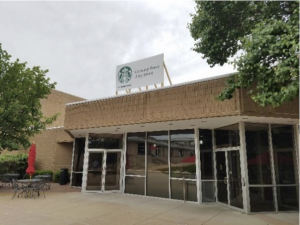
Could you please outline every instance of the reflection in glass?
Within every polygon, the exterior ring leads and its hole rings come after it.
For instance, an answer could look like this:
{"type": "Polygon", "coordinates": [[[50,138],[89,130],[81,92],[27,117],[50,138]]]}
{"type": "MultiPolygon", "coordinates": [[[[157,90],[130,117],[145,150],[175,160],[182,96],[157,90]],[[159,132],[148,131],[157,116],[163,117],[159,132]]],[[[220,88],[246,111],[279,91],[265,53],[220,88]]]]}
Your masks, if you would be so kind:
{"type": "Polygon", "coordinates": [[[93,149],[122,149],[122,143],[123,135],[121,134],[89,134],[89,137],[88,148],[93,149]]]}
{"type": "Polygon", "coordinates": [[[277,185],[280,184],[294,184],[298,183],[297,178],[297,168],[295,167],[296,163],[296,158],[294,145],[293,138],[294,137],[293,132],[293,127],[290,125],[272,125],[271,127],[272,135],[272,139],[274,155],[275,172],[276,176],[276,181],[277,185]]]}
{"type": "Polygon", "coordinates": [[[120,166],[121,152],[107,152],[106,161],[106,165],[105,184],[105,190],[119,190],[120,188],[120,166]]]}
{"type": "Polygon", "coordinates": [[[204,180],[210,180],[214,179],[214,169],[213,171],[214,165],[213,159],[212,142],[212,130],[202,129],[200,129],[199,132],[200,149],[201,171],[201,179],[204,180]]]}
{"type": "Polygon", "coordinates": [[[127,141],[126,162],[126,174],[135,175],[145,175],[145,138],[146,134],[144,133],[128,133],[127,136],[127,141]]]}
{"type": "Polygon", "coordinates": [[[240,146],[239,129],[239,124],[235,124],[233,125],[232,125],[216,129],[215,130],[216,148],[224,148],[240,146]]]}
{"type": "Polygon", "coordinates": [[[126,176],[125,179],[125,193],[133,194],[138,195],[145,195],[145,186],[144,181],[145,183],[145,178],[143,177],[138,177],[126,176]]]}
{"type": "Polygon", "coordinates": [[[168,154],[168,131],[161,131],[159,132],[149,132],[147,139],[147,169],[148,167],[147,176],[147,196],[161,197],[165,198],[169,198],[169,177],[168,154]]]}
{"type": "Polygon", "coordinates": [[[278,210],[281,211],[299,211],[299,204],[298,199],[299,201],[299,196],[298,187],[294,186],[281,186],[277,187],[277,196],[278,210]]]}
{"type": "Polygon", "coordinates": [[[215,196],[215,182],[213,181],[202,181],[202,201],[205,202],[214,202],[216,201],[215,196]]]}
{"type": "Polygon", "coordinates": [[[103,153],[90,153],[89,156],[88,168],[87,175],[87,181],[86,190],[102,190],[102,173],[103,157],[103,153]]]}
{"type": "Polygon", "coordinates": [[[228,195],[227,184],[228,180],[227,178],[226,163],[226,159],[225,152],[216,152],[216,163],[217,181],[217,193],[218,201],[224,203],[228,203],[228,195]]]}
{"type": "Polygon", "coordinates": [[[71,186],[75,186],[78,187],[82,186],[83,165],[85,148],[85,138],[76,138],[75,141],[74,152],[73,156],[73,160],[72,175],[71,186]]]}
{"type": "Polygon", "coordinates": [[[273,194],[273,187],[249,187],[250,193],[250,211],[253,212],[264,212],[275,211],[274,201],[273,194]]]}
{"type": "Polygon", "coordinates": [[[171,156],[171,177],[182,178],[184,177],[190,179],[196,179],[196,170],[195,149],[194,134],[194,130],[178,130],[174,131],[170,131],[171,149],[170,158],[171,156]]]}
{"type": "Polygon", "coordinates": [[[82,185],[82,178],[83,174],[81,173],[74,173],[73,171],[72,175],[71,186],[77,187],[81,187],[82,185]]]}
{"type": "Polygon", "coordinates": [[[271,174],[270,155],[269,151],[268,124],[256,124],[246,123],[245,126],[246,145],[248,170],[249,184],[272,184],[271,174]]]}
{"type": "Polygon", "coordinates": [[[171,180],[171,198],[173,199],[190,201],[197,202],[197,186],[195,181],[190,181],[184,180],[186,181],[180,180],[171,180]],[[185,197],[184,199],[184,195],[185,193],[185,197]]]}
{"type": "Polygon", "coordinates": [[[230,205],[233,206],[240,208],[243,208],[242,184],[241,180],[241,176],[240,157],[239,150],[232,150],[234,151],[229,151],[227,152],[228,162],[228,175],[229,187],[230,205]]]}
{"type": "Polygon", "coordinates": [[[76,138],[75,141],[74,156],[73,154],[74,159],[73,164],[73,172],[82,172],[83,170],[84,153],[85,151],[85,138],[76,138]]]}

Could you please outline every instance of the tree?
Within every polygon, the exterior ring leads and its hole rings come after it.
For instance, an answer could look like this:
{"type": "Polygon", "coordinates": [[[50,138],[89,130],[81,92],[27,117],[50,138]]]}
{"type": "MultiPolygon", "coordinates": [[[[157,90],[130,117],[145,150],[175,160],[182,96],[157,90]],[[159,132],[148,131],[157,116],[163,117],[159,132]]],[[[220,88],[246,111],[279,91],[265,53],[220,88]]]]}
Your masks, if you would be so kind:
{"type": "Polygon", "coordinates": [[[0,151],[4,149],[13,150],[19,149],[22,145],[25,149],[30,146],[29,138],[45,129],[46,125],[51,123],[56,119],[57,115],[54,115],[49,118],[44,117],[42,113],[40,100],[46,97],[51,91],[55,87],[55,83],[50,83],[50,79],[45,77],[47,70],[42,70],[38,67],[28,68],[26,63],[21,63],[18,59],[11,63],[11,56],[4,50],[3,50],[0,43],[0,151]]]}
{"type": "Polygon", "coordinates": [[[232,98],[236,88],[248,88],[250,96],[254,101],[263,106],[270,105],[276,107],[299,96],[299,1],[288,1],[284,2],[276,1],[245,1],[241,2],[235,1],[222,2],[216,1],[196,1],[196,13],[192,15],[192,22],[188,25],[191,35],[196,42],[194,46],[193,50],[204,55],[202,57],[207,59],[208,64],[212,67],[218,64],[233,63],[238,73],[228,79],[226,87],[217,98],[223,100],[232,98]]]}

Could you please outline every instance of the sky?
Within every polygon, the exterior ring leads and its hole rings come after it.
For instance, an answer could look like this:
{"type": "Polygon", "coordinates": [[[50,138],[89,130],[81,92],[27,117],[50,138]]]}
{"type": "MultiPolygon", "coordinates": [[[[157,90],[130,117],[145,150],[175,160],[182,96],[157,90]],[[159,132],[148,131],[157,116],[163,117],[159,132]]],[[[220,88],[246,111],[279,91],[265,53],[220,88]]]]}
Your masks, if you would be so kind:
{"type": "MultiPolygon", "coordinates": [[[[176,84],[234,72],[233,66],[229,65],[210,67],[201,54],[191,51],[195,42],[190,34],[187,24],[191,22],[190,14],[195,12],[195,2],[187,0],[183,1],[162,1],[137,1],[65,2],[0,2],[0,41],[2,48],[12,55],[13,60],[19,58],[21,62],[27,61],[29,66],[39,66],[43,69],[49,69],[47,75],[52,82],[58,82],[55,89],[87,99],[96,99],[115,95],[116,87],[116,66],[160,54],[164,52],[164,59],[173,83],[176,84]]],[[[164,85],[168,86],[167,78],[164,85]]]]}

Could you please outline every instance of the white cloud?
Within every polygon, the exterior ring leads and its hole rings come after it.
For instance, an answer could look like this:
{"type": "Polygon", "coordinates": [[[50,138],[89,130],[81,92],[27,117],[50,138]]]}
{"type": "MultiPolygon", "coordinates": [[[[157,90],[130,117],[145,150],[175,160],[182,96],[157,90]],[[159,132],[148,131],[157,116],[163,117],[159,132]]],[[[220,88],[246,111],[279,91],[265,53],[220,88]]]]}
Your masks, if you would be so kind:
{"type": "Polygon", "coordinates": [[[174,84],[232,72],[233,68],[227,65],[220,67],[210,68],[206,61],[202,59],[201,55],[191,50],[194,42],[190,35],[187,25],[191,19],[189,14],[194,12],[194,1],[168,1],[122,2],[0,2],[0,42],[3,48],[9,52],[13,57],[28,62],[30,66],[37,65],[50,70],[48,74],[51,80],[57,82],[57,89],[69,93],[89,99],[114,95],[115,89],[115,70],[117,65],[158,54],[164,53],[167,66],[174,84]]]}

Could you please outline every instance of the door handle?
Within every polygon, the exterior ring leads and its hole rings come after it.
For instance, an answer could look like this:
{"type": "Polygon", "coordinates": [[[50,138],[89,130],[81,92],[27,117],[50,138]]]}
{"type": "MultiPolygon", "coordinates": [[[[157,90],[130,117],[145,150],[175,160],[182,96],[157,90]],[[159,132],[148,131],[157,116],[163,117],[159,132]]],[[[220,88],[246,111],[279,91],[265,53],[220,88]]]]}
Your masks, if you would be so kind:
{"type": "Polygon", "coordinates": [[[224,178],[224,183],[227,184],[227,179],[229,178],[225,177],[224,178]]]}
{"type": "Polygon", "coordinates": [[[243,176],[242,180],[243,186],[247,185],[245,183],[245,178],[243,176]]]}

